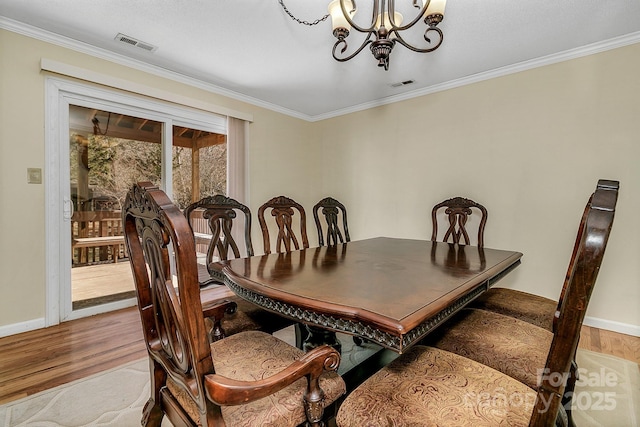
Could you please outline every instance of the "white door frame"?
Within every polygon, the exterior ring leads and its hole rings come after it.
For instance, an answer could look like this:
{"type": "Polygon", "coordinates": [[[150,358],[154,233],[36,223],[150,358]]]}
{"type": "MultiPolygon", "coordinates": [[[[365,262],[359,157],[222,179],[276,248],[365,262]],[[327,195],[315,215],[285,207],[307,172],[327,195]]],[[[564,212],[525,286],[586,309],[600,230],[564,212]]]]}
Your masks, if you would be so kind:
{"type": "MultiPolygon", "coordinates": [[[[69,235],[72,206],[70,197],[69,174],[69,104],[106,110],[133,116],[147,118],[164,123],[162,139],[163,159],[171,159],[172,147],[172,129],[174,124],[227,135],[227,117],[141,96],[57,77],[47,76],[45,82],[45,247],[46,295],[45,326],[55,325],[62,321],[78,318],[135,305],[135,299],[131,299],[109,303],[74,311],[71,305],[71,243],[69,235]]],[[[163,161],[161,186],[171,199],[172,193],[172,178],[171,161],[163,161]]]]}

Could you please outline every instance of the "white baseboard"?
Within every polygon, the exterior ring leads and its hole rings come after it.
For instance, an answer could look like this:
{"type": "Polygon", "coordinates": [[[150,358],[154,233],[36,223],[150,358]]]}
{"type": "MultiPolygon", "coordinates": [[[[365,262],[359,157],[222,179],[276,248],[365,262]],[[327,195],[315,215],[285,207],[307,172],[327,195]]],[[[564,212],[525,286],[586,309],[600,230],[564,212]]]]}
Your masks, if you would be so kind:
{"type": "MultiPolygon", "coordinates": [[[[109,311],[135,306],[137,302],[135,297],[130,299],[122,300],[73,311],[64,321],[68,321],[103,313],[109,311]]],[[[0,338],[47,327],[45,318],[32,319],[28,321],[6,325],[0,325],[0,338]]]]}
{"type": "Polygon", "coordinates": [[[4,337],[38,329],[45,328],[45,318],[39,318],[39,319],[35,319],[24,322],[0,326],[0,337],[4,337]]]}
{"type": "Polygon", "coordinates": [[[584,325],[588,326],[620,333],[637,337],[640,337],[640,326],[623,323],[609,320],[586,316],[583,322],[584,325]]]}

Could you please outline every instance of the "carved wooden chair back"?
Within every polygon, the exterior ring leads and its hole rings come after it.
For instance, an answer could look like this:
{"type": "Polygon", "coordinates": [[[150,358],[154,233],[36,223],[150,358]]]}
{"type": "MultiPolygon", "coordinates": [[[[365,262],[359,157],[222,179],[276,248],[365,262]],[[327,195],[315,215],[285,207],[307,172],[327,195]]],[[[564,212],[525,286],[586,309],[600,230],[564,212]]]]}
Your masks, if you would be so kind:
{"type": "MultiPolygon", "coordinates": [[[[571,276],[573,273],[576,261],[578,257],[578,251],[580,250],[588,217],[592,206],[593,195],[592,193],[584,209],[577,232],[572,253],[565,278],[558,301],[553,321],[553,331],[555,332],[562,305],[565,299],[565,295],[571,276]]],[[[604,180],[598,180],[598,185],[604,180]]]]}
{"type": "Polygon", "coordinates": [[[190,397],[203,407],[207,406],[203,381],[204,374],[214,372],[205,322],[203,317],[196,262],[194,237],[184,215],[168,198],[166,194],[150,183],[138,183],[127,195],[123,211],[125,238],[135,283],[139,309],[151,368],[151,397],[144,410],[143,419],[161,419],[167,408],[174,408],[179,412],[185,413],[178,401],[166,388],[168,376],[189,391],[190,397]]]}
{"type": "Polygon", "coordinates": [[[299,203],[285,196],[279,196],[271,199],[262,205],[258,211],[258,219],[262,231],[264,248],[264,254],[271,254],[271,243],[269,233],[269,228],[265,217],[267,210],[274,218],[277,229],[277,234],[275,244],[275,251],[279,253],[291,251],[309,247],[308,238],[306,228],[306,214],[304,209],[299,203]],[[297,236],[294,228],[297,221],[299,224],[299,233],[297,236]]]}
{"type": "Polygon", "coordinates": [[[487,211],[485,207],[475,201],[461,197],[455,197],[436,204],[432,210],[432,241],[438,241],[438,223],[440,218],[443,213],[448,223],[444,236],[441,241],[445,242],[458,243],[469,245],[471,242],[467,228],[467,224],[474,211],[479,212],[480,216],[478,225],[477,246],[484,247],[484,231],[487,219],[487,211]]]}
{"type": "Polygon", "coordinates": [[[206,256],[206,264],[209,271],[212,263],[219,260],[227,260],[231,258],[239,258],[245,254],[250,257],[254,255],[251,237],[251,212],[248,207],[234,199],[221,195],[206,197],[190,205],[185,209],[184,214],[193,230],[194,213],[198,212],[206,222],[211,233],[206,256]],[[236,242],[233,225],[239,222],[239,215],[241,220],[239,225],[243,227],[243,242],[236,242]],[[240,244],[243,248],[244,254],[240,250],[240,244]]]}
{"type": "Polygon", "coordinates": [[[566,278],[555,327],[554,335],[543,374],[537,391],[538,395],[530,426],[552,425],[559,410],[566,385],[565,379],[570,373],[570,369],[577,347],[583,321],[604,255],[614,218],[619,186],[618,181],[599,180],[597,187],[587,206],[586,217],[578,233],[578,241],[574,250],[569,271],[566,278]]]}
{"type": "Polygon", "coordinates": [[[324,417],[324,407],[335,402],[345,391],[344,381],[335,373],[340,361],[340,355],[329,346],[322,346],[306,353],[269,334],[259,331],[244,331],[214,342],[209,339],[210,322],[217,329],[231,302],[224,300],[210,302],[203,307],[197,267],[194,236],[186,218],[161,190],[147,182],[134,185],[127,195],[123,211],[126,244],[129,252],[151,372],[151,396],[143,409],[142,426],[159,427],[164,416],[168,416],[173,425],[188,426],[238,425],[242,421],[252,425],[263,425],[270,420],[275,425],[295,426],[307,421],[309,425],[320,426],[324,417]],[[262,399],[278,392],[278,398],[262,399]]]}
{"type": "Polygon", "coordinates": [[[564,395],[571,380],[571,368],[587,306],[598,275],[613,223],[619,187],[618,181],[600,180],[590,200],[578,234],[578,242],[574,248],[554,333],[525,322],[518,326],[515,319],[493,313],[484,317],[483,310],[474,309],[446,328],[443,335],[453,337],[450,343],[443,346],[443,339],[437,339],[434,347],[416,345],[361,384],[342,403],[335,421],[338,426],[362,425],[385,421],[401,424],[406,419],[412,421],[422,419],[432,423],[446,423],[454,413],[458,425],[492,426],[506,424],[537,426],[572,425],[565,411],[561,409],[564,395]],[[505,352],[505,359],[500,363],[501,346],[522,343],[525,351],[533,351],[531,343],[537,341],[544,348],[551,341],[548,352],[544,351],[540,363],[514,359],[517,353],[505,352]],[[498,363],[494,364],[474,353],[474,348],[483,346],[485,337],[460,332],[479,327],[485,332],[496,326],[501,332],[489,337],[487,348],[498,363]],[[537,383],[532,383],[519,376],[520,371],[528,371],[530,363],[542,368],[537,383]],[[500,400],[501,411],[486,411],[487,404],[492,405],[499,399],[498,392],[501,397],[508,396],[518,397],[517,405],[500,400]],[[402,398],[417,387],[428,389],[433,393],[419,395],[413,394],[410,399],[402,398]],[[510,337],[515,334],[523,334],[524,340],[508,340],[497,337],[504,332],[510,337]],[[455,378],[455,381],[442,381],[442,378],[455,378]],[[473,315],[479,320],[466,321],[473,315]],[[474,399],[468,400],[469,393],[475,395],[474,399]],[[507,369],[511,364],[516,369],[507,369]]]}
{"type": "Polygon", "coordinates": [[[313,214],[318,234],[319,246],[325,246],[325,234],[326,236],[326,244],[330,246],[350,241],[347,218],[347,212],[345,206],[337,200],[331,197],[326,197],[318,202],[313,208],[313,214]],[[319,212],[323,213],[326,224],[326,235],[323,230],[323,226],[319,216],[319,212]],[[342,227],[339,226],[341,222],[342,227]]]}
{"type": "MultiPolygon", "coordinates": [[[[222,266],[217,262],[240,257],[254,255],[251,237],[251,212],[248,207],[234,199],[221,195],[214,195],[200,200],[190,205],[183,212],[196,236],[196,244],[200,238],[207,243],[206,264],[206,271],[199,271],[199,280],[202,288],[206,288],[201,296],[201,300],[205,303],[211,298],[218,299],[222,298],[222,290],[207,288],[212,285],[224,285],[224,276],[221,270],[222,266]],[[195,230],[209,231],[210,234],[199,233],[195,230]]],[[[248,302],[234,294],[224,286],[227,294],[223,297],[237,304],[235,313],[224,318],[221,322],[223,329],[222,334],[230,335],[245,330],[259,330],[272,333],[290,325],[294,322],[268,311],[248,302]]]]}

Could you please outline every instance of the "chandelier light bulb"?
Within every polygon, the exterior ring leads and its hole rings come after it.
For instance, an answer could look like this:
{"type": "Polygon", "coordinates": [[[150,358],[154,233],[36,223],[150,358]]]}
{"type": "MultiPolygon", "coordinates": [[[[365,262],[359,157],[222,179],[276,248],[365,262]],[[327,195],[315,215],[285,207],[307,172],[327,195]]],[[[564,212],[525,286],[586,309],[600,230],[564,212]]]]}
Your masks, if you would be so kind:
{"type": "MultiPolygon", "coordinates": [[[[333,46],[332,53],[333,57],[336,61],[343,62],[350,60],[360,53],[365,47],[369,47],[379,66],[388,71],[389,65],[389,56],[397,43],[414,52],[421,53],[432,52],[439,48],[443,41],[443,32],[437,25],[443,20],[446,0],[397,0],[407,2],[414,12],[408,19],[408,23],[403,25],[404,16],[395,9],[395,0],[332,0],[328,5],[328,14],[312,22],[304,21],[294,16],[284,4],[283,0],[278,0],[284,10],[294,21],[310,26],[317,25],[331,17],[333,34],[337,40],[333,46]],[[356,13],[357,1],[370,1],[372,6],[371,20],[367,22],[357,22],[353,19],[356,13]],[[405,34],[412,34],[409,30],[423,26],[423,37],[415,45],[409,36],[405,40],[405,34]],[[351,32],[364,34],[363,39],[358,47],[350,49],[349,38],[351,32]]],[[[407,9],[400,9],[407,13],[407,9]]]]}
{"type": "MultiPolygon", "coordinates": [[[[397,27],[401,26],[403,18],[402,14],[398,12],[394,12],[393,25],[390,20],[388,12],[384,12],[383,17],[384,15],[384,26],[386,27],[387,31],[391,30],[394,26],[397,27]]],[[[381,24],[381,14],[378,14],[377,21],[376,19],[375,29],[379,31],[381,24]]]]}
{"type": "MultiPolygon", "coordinates": [[[[334,31],[341,28],[349,30],[351,27],[344,14],[341,7],[340,0],[334,0],[329,3],[328,10],[332,20],[332,30],[334,31]]],[[[356,12],[354,8],[352,0],[345,0],[344,3],[348,14],[350,18],[353,18],[356,12]]]]}
{"type": "MultiPolygon", "coordinates": [[[[424,14],[425,18],[432,15],[440,15],[444,16],[444,13],[446,4],[446,0],[430,0],[427,8],[424,14]]],[[[428,0],[422,0],[423,8],[428,0]]]]}

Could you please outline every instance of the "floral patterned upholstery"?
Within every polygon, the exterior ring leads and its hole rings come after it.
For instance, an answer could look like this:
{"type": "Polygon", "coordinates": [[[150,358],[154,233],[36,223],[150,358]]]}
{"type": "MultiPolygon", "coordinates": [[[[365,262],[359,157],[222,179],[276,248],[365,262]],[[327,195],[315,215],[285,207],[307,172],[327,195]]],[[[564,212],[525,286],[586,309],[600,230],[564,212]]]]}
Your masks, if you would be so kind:
{"type": "MultiPolygon", "coordinates": [[[[253,381],[268,377],[280,371],[302,356],[304,352],[266,333],[258,331],[245,331],[210,344],[216,373],[232,379],[253,381]]],[[[221,410],[227,426],[296,426],[306,421],[306,417],[302,403],[306,387],[306,380],[302,378],[290,386],[267,397],[246,404],[234,406],[223,406],[221,410]]],[[[324,392],[324,407],[328,406],[345,393],[346,389],[344,381],[336,372],[324,373],[320,380],[320,386],[324,392]]],[[[196,405],[182,389],[169,379],[167,383],[169,389],[181,405],[186,408],[190,417],[199,425],[199,418],[196,405]]]]}
{"type": "Polygon", "coordinates": [[[601,265],[613,222],[619,187],[619,181],[600,180],[585,209],[563,287],[561,311],[551,331],[520,319],[491,311],[474,308],[464,309],[423,341],[438,348],[416,346],[367,380],[346,398],[338,413],[337,422],[339,427],[362,426],[492,426],[515,425],[537,426],[574,425],[569,414],[573,392],[571,369],[586,309],[601,265]]]}
{"type": "Polygon", "coordinates": [[[338,427],[393,426],[453,426],[457,427],[508,426],[528,426],[536,398],[536,392],[519,382],[491,368],[458,355],[432,347],[414,346],[364,382],[349,395],[341,405],[336,420],[338,427]]]}
{"type": "Polygon", "coordinates": [[[450,321],[444,325],[432,336],[428,336],[425,342],[429,345],[458,354],[493,368],[514,378],[532,388],[537,388],[539,371],[545,367],[553,336],[551,332],[521,320],[488,311],[476,309],[464,309],[450,321]]]}
{"type": "Polygon", "coordinates": [[[553,332],[553,321],[558,302],[556,301],[533,294],[511,289],[503,288],[491,288],[470,305],[471,307],[491,311],[522,320],[553,332]]]}

